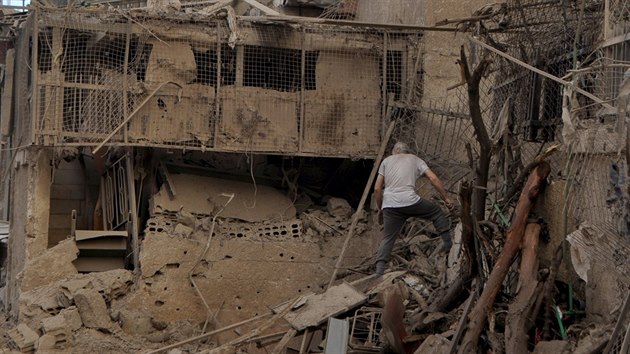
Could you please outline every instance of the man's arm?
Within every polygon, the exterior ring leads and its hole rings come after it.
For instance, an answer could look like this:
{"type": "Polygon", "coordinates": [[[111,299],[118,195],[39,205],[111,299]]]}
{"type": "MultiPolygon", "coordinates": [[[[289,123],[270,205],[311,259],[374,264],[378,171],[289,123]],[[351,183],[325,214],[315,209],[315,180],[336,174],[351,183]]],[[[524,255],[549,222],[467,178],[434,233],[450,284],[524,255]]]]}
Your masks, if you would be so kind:
{"type": "Polygon", "coordinates": [[[446,204],[447,208],[452,209],[453,205],[451,201],[448,197],[448,195],[441,180],[438,177],[432,170],[428,169],[425,172],[424,176],[428,178],[431,184],[440,195],[442,199],[446,204]]]}
{"type": "Polygon", "coordinates": [[[383,175],[379,174],[376,180],[374,188],[374,193],[377,206],[378,210],[381,211],[382,209],[383,195],[384,179],[383,175]]]}

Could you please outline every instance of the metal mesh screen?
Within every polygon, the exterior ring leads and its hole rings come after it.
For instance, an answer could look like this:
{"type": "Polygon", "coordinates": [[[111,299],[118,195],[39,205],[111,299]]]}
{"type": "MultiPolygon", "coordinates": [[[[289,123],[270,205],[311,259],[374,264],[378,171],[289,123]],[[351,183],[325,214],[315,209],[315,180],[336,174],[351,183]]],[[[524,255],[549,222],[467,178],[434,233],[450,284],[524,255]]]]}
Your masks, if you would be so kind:
{"type": "Polygon", "coordinates": [[[609,0],[610,17],[609,20],[611,23],[616,24],[627,22],[630,18],[630,5],[627,1],[623,0],[609,0]]]}
{"type": "Polygon", "coordinates": [[[237,21],[229,12],[220,14],[228,17],[178,14],[171,19],[154,19],[143,13],[116,11],[38,9],[38,55],[36,59],[39,115],[36,120],[35,137],[39,142],[63,145],[94,145],[103,142],[110,133],[118,131],[107,143],[146,146],[160,146],[203,150],[260,152],[332,156],[370,157],[376,155],[387,119],[388,105],[407,94],[409,82],[416,82],[420,35],[417,31],[394,31],[371,28],[356,28],[310,23],[258,23],[252,18],[237,21]]]}
{"type": "MultiPolygon", "coordinates": [[[[604,68],[584,70],[605,62],[603,53],[595,49],[601,41],[603,28],[603,2],[568,5],[558,2],[513,0],[502,6],[490,5],[472,14],[485,20],[474,22],[463,21],[457,25],[493,47],[536,68],[566,80],[573,80],[577,86],[603,99],[608,99],[616,94],[608,89],[615,86],[610,80],[619,77],[618,73],[605,80],[604,68]]],[[[483,59],[489,60],[491,64],[480,84],[480,103],[487,130],[491,135],[500,124],[501,111],[507,106],[507,128],[509,132],[509,142],[502,138],[498,140],[491,173],[497,178],[497,188],[492,188],[492,200],[501,200],[508,188],[504,182],[514,180],[522,168],[536,157],[545,147],[562,142],[562,109],[564,86],[525,67],[472,43],[468,46],[469,60],[474,68],[483,59]]],[[[608,178],[612,140],[607,149],[587,144],[551,157],[552,175],[564,179],[571,184],[569,201],[571,214],[579,221],[611,221],[611,209],[607,202],[608,178]]],[[[580,94],[576,94],[576,115],[584,121],[585,126],[601,124],[603,106],[580,94]]],[[[464,85],[450,91],[463,105],[467,104],[468,94],[464,85]]],[[[458,141],[474,141],[473,130],[468,128],[458,141]]]]}

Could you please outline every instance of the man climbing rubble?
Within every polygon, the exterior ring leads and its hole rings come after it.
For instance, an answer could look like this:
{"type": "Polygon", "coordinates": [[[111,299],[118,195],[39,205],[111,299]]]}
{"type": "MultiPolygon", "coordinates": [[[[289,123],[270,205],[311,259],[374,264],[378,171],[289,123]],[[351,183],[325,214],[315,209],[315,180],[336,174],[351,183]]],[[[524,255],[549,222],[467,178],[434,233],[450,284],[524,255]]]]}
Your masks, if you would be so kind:
{"type": "Polygon", "coordinates": [[[440,207],[435,203],[420,197],[416,192],[416,180],[424,175],[439,194],[449,210],[454,207],[446,192],[442,182],[423,160],[409,152],[409,148],[405,143],[397,142],[392,150],[392,155],[383,160],[379,168],[374,190],[378,211],[379,222],[384,223],[384,237],[380,245],[376,259],[376,276],[383,275],[386,266],[389,261],[394,244],[407,218],[414,217],[431,220],[442,241],[438,251],[447,252],[451,249],[452,242],[450,232],[450,220],[440,207]]]}

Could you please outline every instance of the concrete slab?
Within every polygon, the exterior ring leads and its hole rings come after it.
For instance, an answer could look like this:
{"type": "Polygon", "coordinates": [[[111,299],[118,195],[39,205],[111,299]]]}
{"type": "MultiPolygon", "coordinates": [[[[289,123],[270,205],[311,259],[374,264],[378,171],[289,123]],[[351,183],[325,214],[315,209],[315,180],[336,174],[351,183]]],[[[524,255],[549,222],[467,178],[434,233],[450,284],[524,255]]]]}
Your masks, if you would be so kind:
{"type": "Polygon", "coordinates": [[[295,218],[295,209],[290,199],[281,192],[271,187],[222,179],[185,174],[171,174],[172,181],[177,191],[177,195],[171,199],[166,186],[162,186],[160,191],[152,198],[152,210],[154,215],[166,212],[177,212],[182,208],[194,214],[208,216],[219,209],[229,200],[221,194],[234,194],[234,198],[226,208],[220,213],[223,218],[232,218],[252,222],[257,222],[265,220],[287,220],[295,218]]]}

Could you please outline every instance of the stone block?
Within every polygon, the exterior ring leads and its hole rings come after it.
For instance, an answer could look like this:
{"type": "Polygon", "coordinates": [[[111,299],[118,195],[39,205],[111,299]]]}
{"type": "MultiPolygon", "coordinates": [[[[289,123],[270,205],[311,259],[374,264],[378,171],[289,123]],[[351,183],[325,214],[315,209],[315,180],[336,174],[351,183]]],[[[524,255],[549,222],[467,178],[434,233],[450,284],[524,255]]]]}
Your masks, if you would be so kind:
{"type": "Polygon", "coordinates": [[[74,296],[75,303],[78,309],[82,321],[85,327],[103,330],[110,330],[112,323],[108,313],[107,307],[104,299],[96,290],[90,289],[81,289],[76,292],[74,296]]]}
{"type": "Polygon", "coordinates": [[[70,331],[75,331],[79,329],[83,326],[83,323],[78,310],[76,306],[73,306],[68,308],[61,311],[59,315],[63,316],[68,327],[70,331]]]}
{"type": "Polygon", "coordinates": [[[57,341],[55,336],[50,334],[44,334],[39,340],[37,344],[37,352],[40,353],[44,353],[57,349],[57,341]]]}

